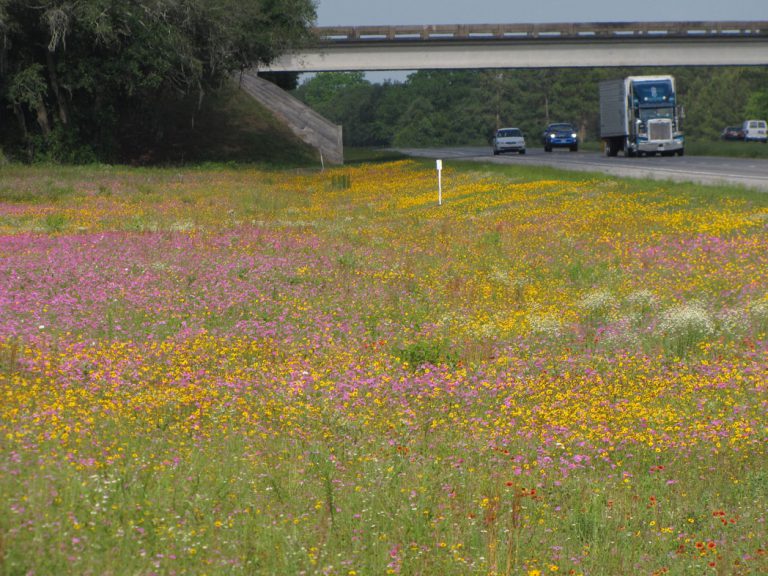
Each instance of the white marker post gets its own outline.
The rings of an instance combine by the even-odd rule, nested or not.
[[[438,205],[441,206],[442,204],[442,186],[441,182],[442,164],[442,159],[436,160],[436,165],[438,177]]]

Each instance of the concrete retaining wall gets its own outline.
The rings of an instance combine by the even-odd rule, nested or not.
[[[294,97],[270,82],[258,77],[256,71],[249,71],[243,73],[239,78],[241,88],[274,114],[280,121],[284,123],[303,141],[317,149],[322,156],[324,162],[331,164],[343,164],[342,127],[331,122]]]

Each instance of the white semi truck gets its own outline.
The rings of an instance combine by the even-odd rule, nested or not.
[[[668,76],[630,76],[622,79],[600,82],[600,132],[608,156],[616,156],[621,150],[626,156],[651,155],[659,154],[666,155],[684,155],[684,138],[681,127],[682,108],[678,105],[674,77]]]

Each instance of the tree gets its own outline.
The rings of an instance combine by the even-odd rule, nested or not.
[[[745,107],[744,116],[749,119],[763,119],[768,118],[768,91],[758,91],[760,92],[755,92],[750,95]]]
[[[441,135],[433,123],[434,107],[430,101],[423,97],[419,97],[411,102],[405,113],[401,117],[394,138],[394,146],[425,146],[439,142]]]
[[[338,112],[339,107],[337,101],[349,89],[370,84],[365,78],[363,72],[325,72],[316,75],[305,82],[297,90],[297,96],[320,113],[328,115],[332,120],[341,121],[340,117],[334,117]]]
[[[397,124],[403,110],[405,110],[410,100],[405,83],[395,82],[389,82],[375,87],[373,109],[374,126],[372,132],[376,135],[377,145],[390,145],[393,140]]]
[[[228,80],[233,72],[269,62],[289,48],[300,46],[311,38],[311,27],[316,16],[313,0],[39,0],[33,3],[25,0],[0,0],[0,100],[17,116],[18,135],[31,157],[41,150],[70,152],[78,146],[92,147],[101,158],[139,154],[167,144],[169,129],[181,109],[192,124],[205,96]]]
[[[390,144],[394,130],[394,125],[402,112],[402,108],[398,107],[395,114],[390,115],[389,111],[394,100],[395,90],[389,91],[389,86],[375,85],[366,80],[363,72],[329,72],[318,74],[308,80],[296,90],[296,95],[320,114],[335,122],[343,125],[344,144],[354,146],[374,146]]]
[[[683,127],[687,137],[699,139],[717,139],[725,125],[741,124],[743,111],[752,88],[752,80],[749,74],[745,74],[745,68],[728,68],[695,69],[687,68],[671,70],[676,79],[679,95],[679,102],[684,106],[685,116]]]

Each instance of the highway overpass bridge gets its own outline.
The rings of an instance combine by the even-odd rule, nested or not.
[[[731,65],[768,66],[768,21],[740,22],[677,22],[448,25],[325,27],[315,28],[317,41],[303,50],[284,55],[262,70],[279,72],[368,71],[436,69],[538,68],[561,67],[677,66]]]
[[[768,21],[725,22],[575,23],[547,24],[426,25],[420,26],[322,27],[315,28],[316,42],[302,50],[285,55],[258,71],[293,72],[414,70],[421,69],[489,69],[640,66],[768,65]],[[322,118],[287,93],[283,93],[258,77],[256,71],[248,71],[241,76],[242,87],[285,122],[297,136],[318,149],[321,158],[333,163],[343,163],[342,128]]]

